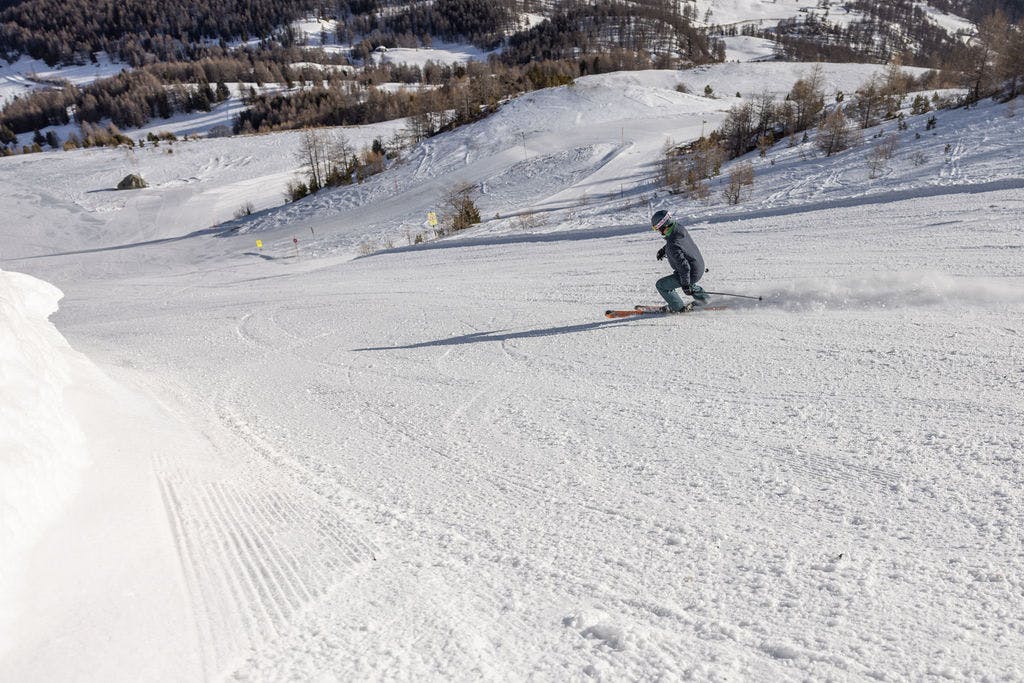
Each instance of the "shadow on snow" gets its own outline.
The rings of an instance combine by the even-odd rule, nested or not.
[[[505,330],[498,330],[483,332],[478,332],[442,339],[395,346],[358,348],[352,351],[379,351],[402,350],[470,344],[486,342],[501,342],[518,339],[553,336],[585,332],[630,322],[628,319],[613,319],[573,325],[553,327],[513,332]]]

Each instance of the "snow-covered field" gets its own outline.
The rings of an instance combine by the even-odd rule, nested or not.
[[[775,42],[767,39],[741,35],[739,36],[729,36],[721,38],[726,44],[725,62],[746,62],[767,61],[773,59],[775,54]]]
[[[277,209],[283,183],[294,171],[295,134],[192,141],[134,153],[97,150],[1,159],[0,303],[36,291],[32,305],[2,306],[4,336],[3,412],[20,448],[45,431],[58,446],[18,451],[71,459],[57,482],[40,469],[8,501],[7,477],[20,459],[0,458],[5,520],[24,518],[35,549],[2,562],[0,680],[401,679],[1016,680],[1024,677],[1024,586],[1022,582],[1024,319],[1022,118],[1003,105],[940,113],[934,132],[912,117],[892,160],[871,179],[865,160],[875,140],[833,157],[784,141],[756,164],[756,184],[740,207],[724,206],[717,183],[707,205],[664,193],[656,179],[661,148],[715,127],[737,92],[785,91],[807,66],[724,64],[700,71],[605,75],[521,98],[481,123],[429,140],[380,177]],[[727,310],[664,318],[606,321],[604,308],[657,302],[653,284],[667,269],[653,258],[661,240],[645,226],[651,207],[671,207],[690,227],[708,262],[706,289],[764,295],[763,303],[720,297]],[[483,224],[455,238],[405,246],[444,191],[459,181],[480,182]],[[52,322],[74,350],[75,373],[59,374],[62,342],[42,320],[57,295],[32,275],[65,293]],[[851,91],[877,67],[827,66],[829,88]],[[263,210],[226,233],[209,229],[247,199]],[[152,182],[131,195],[108,191],[132,167]],[[12,380],[33,371],[48,394],[30,401]],[[394,248],[357,259],[359,244],[391,240]],[[677,93],[683,81],[696,93],[710,82],[722,100]],[[344,132],[361,142],[382,133],[370,128]]]
[[[488,53],[471,45],[446,44],[441,42],[436,42],[431,48],[390,48],[386,52],[374,56],[378,61],[422,67],[428,62],[447,65],[458,64],[464,64],[469,61],[486,61]]]
[[[955,34],[960,33],[970,35],[976,31],[976,25],[972,22],[959,16],[948,13],[931,6],[927,2],[916,3],[920,8],[924,10],[931,21],[951,34]]]
[[[696,0],[697,18],[699,23],[718,26],[739,26],[748,24],[763,27],[773,26],[782,20],[799,17],[812,11],[821,17],[827,9],[830,22],[843,23],[864,15],[845,8],[842,2],[831,0],[823,3],[818,0]]]
[[[96,80],[112,76],[120,72],[126,66],[112,62],[106,54],[98,53],[96,62],[83,65],[56,67],[51,67],[41,60],[35,60],[25,56],[13,62],[0,59],[0,107],[10,100],[40,87],[50,87],[39,82],[62,80],[81,86],[89,84]]]

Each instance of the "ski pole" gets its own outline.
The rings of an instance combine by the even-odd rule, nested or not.
[[[729,296],[733,297],[751,299],[760,301],[764,300],[762,296],[753,296],[738,294],[721,292],[717,292],[705,291],[706,294],[725,296]]]

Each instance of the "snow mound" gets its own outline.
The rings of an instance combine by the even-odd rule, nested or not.
[[[613,651],[622,651],[627,649],[628,636],[625,629],[612,621],[606,613],[597,609],[586,609],[568,616],[562,619],[563,626],[577,630],[582,637],[596,643],[598,647]]]
[[[0,271],[0,403],[5,407],[0,414],[0,546],[3,550],[0,574],[0,653],[5,649],[6,639],[2,629],[8,606],[3,604],[10,596],[20,561],[33,542],[56,516],[75,488],[79,472],[87,460],[84,438],[78,425],[67,409],[63,395],[73,376],[72,367],[78,360],[64,339],[47,319],[56,309],[62,293],[50,284],[23,274]]]
[[[776,289],[764,297],[768,301],[789,310],[872,309],[887,308],[898,309],[945,305],[993,306],[1024,301],[1024,289],[1004,282],[979,278],[961,278],[935,272],[925,273],[882,274],[853,278],[796,280]]]

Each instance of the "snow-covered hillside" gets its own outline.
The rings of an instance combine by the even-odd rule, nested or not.
[[[825,16],[832,22],[843,24],[864,18],[862,14],[847,7],[845,2],[835,0],[695,0],[696,17],[699,22],[711,26],[739,27],[747,25],[763,28],[775,26],[781,21],[805,16],[810,13]],[[926,2],[918,2],[917,6],[924,10],[931,21],[951,34],[973,32],[975,28],[973,23],[963,18],[938,9]]]
[[[755,164],[755,184],[740,206],[726,206],[715,183],[708,204],[667,194],[658,181],[660,150],[716,127],[735,97],[786,91],[807,65],[723,64],[698,71],[607,74],[520,98],[486,120],[426,141],[381,176],[280,207],[282,183],[295,171],[296,134],[190,141],[134,153],[95,150],[0,159],[4,279],[16,270],[55,284],[66,295],[51,321],[97,367],[85,398],[51,420],[55,429],[78,422],[89,462],[65,510],[29,553],[6,564],[10,643],[0,662],[3,680],[280,679],[801,680],[1014,680],[1024,677],[1020,558],[1024,550],[1024,434],[1020,425],[1024,328],[1022,118],[1007,104],[938,112],[935,130],[910,116],[888,163],[869,174],[866,158],[877,138],[827,159],[810,144],[780,143]],[[620,321],[604,319],[605,308],[657,302],[654,281],[668,272],[646,220],[659,207],[670,208],[689,226],[708,263],[705,289],[765,296],[762,302],[716,297],[728,310]],[[481,183],[483,224],[452,238],[407,245],[445,190],[462,181]],[[826,64],[828,90],[850,92],[878,67]],[[120,194],[109,189],[132,168],[152,182],[146,190]],[[13,425],[25,415],[5,379],[3,411]],[[388,131],[372,127],[343,131],[359,145]],[[230,223],[232,210],[249,200],[261,211]],[[393,246],[359,259],[360,245]]]
[[[660,159],[666,144],[691,140],[718,127],[729,108],[739,101],[735,93],[751,98],[768,91],[782,98],[796,80],[812,71],[808,64],[767,63],[759,64],[719,64],[686,71],[629,72],[582,78],[571,86],[534,92],[513,101],[485,121],[424,143],[388,173],[371,179],[356,188],[324,193],[238,225],[240,234],[268,233],[288,248],[298,224],[318,235],[312,248],[322,252],[345,251],[356,254],[361,244],[405,243],[425,229],[426,214],[436,209],[444,193],[462,180],[480,184],[483,192],[479,202],[483,216],[499,224],[516,226],[545,222],[543,217],[555,211],[579,210],[586,205],[626,207],[650,200],[660,183]],[[830,99],[839,91],[852,91],[879,69],[873,65],[832,64],[823,66],[824,87]],[[718,96],[710,98],[679,92],[678,87],[700,94],[708,84]],[[380,204],[384,196],[394,200]]]

